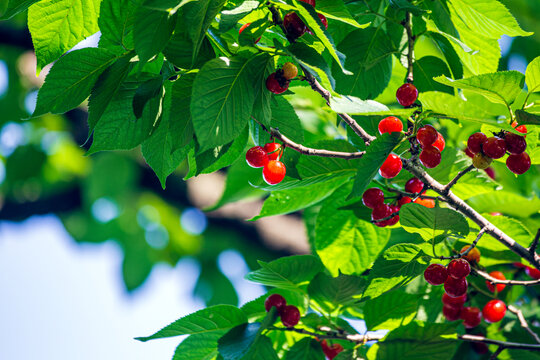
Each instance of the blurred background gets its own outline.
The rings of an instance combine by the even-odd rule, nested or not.
[[[36,63],[24,13],[10,20],[0,22],[0,359],[169,359],[180,339],[172,339],[142,344],[132,340],[136,336],[147,335],[181,316],[208,305],[219,303],[242,304],[264,293],[263,287],[243,281],[243,276],[250,270],[258,267],[256,260],[268,261],[280,256],[310,252],[302,217],[297,214],[260,219],[254,223],[244,221],[258,214],[264,193],[248,189],[237,195],[244,201],[205,211],[218,203],[226,184],[226,176],[224,172],[183,180],[188,169],[185,163],[168,179],[166,191],[162,189],[157,178],[145,164],[139,151],[100,153],[85,157],[88,146],[87,112],[84,105],[62,116],[50,115],[28,120],[34,108],[38,90],[46,76],[47,68],[35,77]],[[506,0],[506,4],[525,30],[536,32],[532,37],[500,39],[502,55],[500,70],[512,69],[524,72],[528,62],[539,55],[540,43],[540,2],[536,0]],[[306,139],[310,132],[338,135],[332,125],[336,116],[327,110],[319,96],[304,88],[298,88],[299,96],[289,98],[306,128]],[[95,46],[99,37],[98,33],[78,46]],[[234,166],[240,169],[246,165],[241,158]]]

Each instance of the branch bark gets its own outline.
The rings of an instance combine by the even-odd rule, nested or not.
[[[413,68],[414,56],[414,50],[415,38],[412,31],[412,17],[410,12],[406,12],[406,18],[403,24],[405,28],[407,34],[408,42],[408,46],[407,59],[408,63],[407,78],[406,78],[409,83],[412,83],[414,80]]]
[[[512,305],[508,305],[508,310],[513,313],[517,316],[521,326],[531,335],[536,342],[536,343],[540,344],[540,337],[534,332],[532,330],[529,326],[528,323],[524,317],[522,311]]]
[[[540,285],[540,279],[534,280],[520,281],[522,280],[503,280],[497,279],[491,276],[487,273],[481,270],[473,268],[471,268],[471,272],[484,278],[489,281],[493,284],[503,284],[513,286],[513,285],[530,286]]]
[[[364,335],[360,334],[350,334],[343,332],[339,332],[328,329],[322,330],[326,333],[322,334],[316,333],[305,329],[295,328],[289,328],[273,327],[269,330],[275,330],[295,332],[300,334],[309,335],[315,337],[319,339],[334,339],[350,341],[358,344],[362,344],[368,341],[377,340],[381,340],[387,334],[375,334],[371,335],[367,334]]]
[[[444,261],[444,259],[448,260],[455,259],[467,256],[476,246],[478,242],[485,232],[487,228],[482,228],[476,238],[467,250],[462,253],[455,255],[447,257],[442,256],[438,258]]]
[[[463,170],[458,173],[444,188],[445,193],[448,193],[453,186],[466,174],[475,168],[474,165],[471,164],[470,166]]]
[[[504,348],[512,348],[525,350],[529,350],[540,351],[540,344],[530,344],[522,343],[508,342],[497,340],[487,338],[479,335],[474,335],[467,334],[463,335],[459,335],[458,338],[463,341],[484,343],[488,344],[497,345]]]

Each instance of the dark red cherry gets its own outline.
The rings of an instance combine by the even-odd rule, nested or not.
[[[444,305],[442,310],[443,314],[448,321],[455,321],[459,319],[460,319],[460,315],[462,308],[460,307],[455,307],[447,305]]]
[[[532,267],[521,265],[525,267],[525,271],[529,277],[536,279],[540,279],[540,270],[537,269]]]
[[[380,169],[379,170],[379,174],[383,177],[389,179],[394,177],[397,176],[400,172],[402,168],[402,162],[400,158],[396,155],[394,154],[390,154],[382,165]]]
[[[405,191],[409,193],[417,193],[417,194],[422,192],[424,187],[424,183],[420,180],[419,179],[414,177],[414,178],[409,179],[405,185]]]
[[[482,150],[485,155],[493,159],[498,159],[504,156],[506,152],[506,145],[505,140],[500,138],[496,136],[492,136],[494,137],[487,138],[484,142],[482,146]]]
[[[295,39],[301,37],[305,33],[307,28],[305,24],[296,13],[290,12],[284,16],[283,24],[289,36]]]
[[[398,206],[400,207],[404,205],[412,202],[412,199],[409,197],[403,196],[405,197],[401,197],[398,201]]]
[[[392,226],[398,223],[400,218],[399,215],[395,215],[390,219],[386,221],[386,226]],[[391,210],[391,214],[398,213],[400,209],[399,208],[399,207],[394,205],[390,205]]]
[[[411,106],[415,102],[418,97],[418,91],[416,87],[412,84],[411,83],[407,83],[399,87],[396,93],[396,98],[397,100],[402,106],[407,107]]]
[[[297,307],[292,305],[286,305],[282,310],[280,314],[281,320],[281,321],[285,327],[293,327],[298,324],[300,317],[300,313]]]
[[[506,149],[510,154],[514,154],[515,155],[523,153],[526,149],[527,145],[525,138],[522,136],[511,133],[507,133],[505,136]]]
[[[286,305],[286,301],[284,297],[278,294],[271,294],[265,301],[265,308],[268,313],[272,307],[276,307],[278,311],[279,314]]]
[[[479,325],[481,322],[482,317],[481,316],[480,309],[476,307],[465,307],[463,308],[462,308],[460,316],[463,320],[463,325],[467,328],[473,328]]]
[[[393,116],[389,116],[381,120],[378,125],[378,129],[380,134],[386,133],[399,132],[403,131],[403,124],[399,118]]]
[[[289,85],[288,81],[286,79],[280,80],[276,75],[276,73],[272,73],[267,79],[266,82],[266,86],[268,90],[275,94],[280,94],[284,92],[288,89]]]
[[[492,323],[499,322],[505,315],[507,309],[505,303],[500,300],[490,300],[484,307],[482,311],[482,315],[487,322]]]
[[[419,144],[423,147],[431,146],[435,143],[438,138],[438,133],[436,129],[432,126],[430,125],[425,125],[418,130],[416,137]]]
[[[438,264],[430,264],[424,272],[424,277],[426,281],[432,285],[440,285],[446,282],[448,276],[446,267],[442,265]]]
[[[483,143],[487,140],[487,136],[480,132],[478,132],[471,135],[470,136],[467,143],[469,151],[473,154],[476,154],[482,151],[482,147]]]
[[[455,279],[459,279],[464,278],[469,275],[471,270],[470,265],[467,260],[466,260],[462,258],[458,258],[460,259],[455,259],[453,260],[447,265],[448,275]]]
[[[316,5],[316,0],[299,0],[299,1],[312,5],[314,8]]]
[[[387,221],[389,220],[381,221],[377,221],[385,218],[390,216],[392,213],[392,209],[389,205],[385,204],[380,204],[373,209],[371,216],[372,220],[376,221],[375,224],[376,225],[380,227],[384,227],[387,226]]]
[[[529,156],[525,151],[523,153],[515,155],[509,155],[506,161],[506,164],[509,170],[518,175],[520,175],[528,171],[531,165],[531,160]]]
[[[494,169],[491,167],[489,167],[485,169],[486,174],[493,180],[495,180],[495,174],[496,176]]]
[[[384,195],[383,191],[377,188],[371,188],[366,190],[363,194],[362,199],[363,204],[367,207],[373,209],[379,205],[384,203]]]
[[[446,294],[447,294],[451,297],[460,297],[466,294],[468,286],[467,282],[465,278],[455,279],[450,276],[449,275],[444,283],[444,287]]]
[[[442,300],[443,304],[455,307],[462,307],[466,301],[467,297],[467,295],[466,294],[462,296],[458,297],[451,297],[449,296],[445,293],[443,293]]]
[[[427,168],[434,168],[440,164],[442,158],[441,153],[438,148],[437,148],[433,146],[427,146],[422,149],[422,150],[419,156],[419,158],[423,165]]]
[[[268,163],[269,159],[267,154],[263,147],[259,146],[257,146],[250,148],[246,153],[246,160],[249,166],[256,168],[262,167]]]

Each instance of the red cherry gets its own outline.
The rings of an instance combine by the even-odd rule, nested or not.
[[[300,317],[300,313],[297,307],[292,305],[288,305],[283,308],[283,309],[280,314],[281,320],[284,326],[289,328],[294,326],[298,324]]]
[[[283,153],[282,145],[278,143],[272,142],[273,143],[268,143],[264,145],[264,151],[267,153],[269,160],[278,160],[282,157]]]
[[[434,208],[435,206],[435,201],[432,199],[423,199],[419,198],[415,200],[414,203],[419,204],[425,207],[430,208]]]
[[[328,23],[327,19],[323,14],[319,13],[317,14],[321,22],[325,28],[326,29],[328,29]],[[306,31],[310,34],[313,35],[315,35],[314,34],[308,27]]]
[[[464,151],[467,156],[471,158],[473,158],[475,154],[467,147]]]
[[[272,294],[265,300],[265,304],[264,305],[267,312],[269,312],[272,307],[276,307],[278,311],[279,314],[286,305],[286,301],[284,297],[278,294]]]
[[[316,5],[316,0],[299,0],[299,1],[312,5],[314,8]]]
[[[483,355],[483,354],[487,354],[489,351],[488,345],[484,344],[486,343],[481,343],[473,342],[472,345],[473,350],[478,354]]]
[[[398,223],[400,218],[399,215],[395,215],[390,219],[385,222],[386,224],[386,226],[392,226]],[[399,211],[399,207],[394,205],[390,205],[391,213],[390,215],[394,213],[398,213]]]
[[[489,280],[486,280],[486,284],[488,288],[491,292],[495,292],[495,287],[497,290],[497,292],[501,292],[505,287],[505,284],[495,284],[497,285],[492,284]],[[489,273],[490,276],[496,279],[501,280],[506,280],[506,279],[503,273],[499,271],[494,271]]]
[[[519,262],[515,262],[513,263],[512,263],[514,267],[519,268],[527,268],[527,266]]]
[[[482,151],[482,144],[487,140],[487,136],[480,132],[478,132],[471,135],[470,136],[467,143],[469,151],[473,154],[476,154]]]
[[[494,323],[500,321],[504,316],[506,312],[506,306],[504,302],[500,300],[491,300],[483,307],[482,314],[485,320],[490,323]]]
[[[433,144],[434,147],[438,148],[441,153],[444,150],[445,146],[445,141],[443,136],[441,135],[443,134],[438,133],[438,137],[436,141]]]
[[[334,344],[330,347],[328,345],[326,340],[323,340],[321,343],[322,350],[325,355],[329,360],[333,360],[339,353],[343,351],[343,347],[339,344]]]
[[[390,154],[383,164],[379,170],[379,174],[383,177],[389,179],[393,178],[399,174],[402,168],[402,162],[400,158],[396,155],[394,154]]]
[[[380,204],[374,208],[372,212],[371,217],[373,221],[377,221],[375,223],[376,226],[383,227],[387,226],[387,224],[388,220],[382,221],[378,221],[376,220],[380,220],[389,216],[392,214],[392,209],[389,205],[382,203],[384,204]]]
[[[438,133],[436,129],[432,126],[430,125],[426,125],[419,129],[417,133],[416,138],[419,144],[423,147],[427,147],[433,145],[438,138]]]
[[[448,275],[455,279],[459,279],[464,278],[469,275],[471,270],[470,265],[467,260],[466,260],[462,258],[458,258],[460,259],[455,259],[450,262],[447,267],[448,273]]]
[[[263,167],[263,179],[270,185],[274,185],[280,183],[284,178],[286,174],[286,169],[285,165],[281,162],[276,160],[271,160]]]
[[[460,297],[466,294],[468,286],[467,282],[465,278],[456,279],[452,277],[448,276],[445,282],[444,283],[444,288],[446,293],[451,297]]]
[[[506,144],[504,140],[496,136],[494,136],[486,139],[482,146],[483,153],[487,156],[493,159],[498,159],[504,156],[506,152]]]
[[[494,169],[491,167],[489,167],[484,170],[489,177],[494,180],[495,180],[495,174],[496,176]]]
[[[417,194],[422,192],[424,187],[424,183],[416,177],[412,177],[414,178],[409,179],[405,185],[405,191],[409,193],[415,193]]]
[[[268,163],[269,159],[267,154],[263,147],[259,146],[257,146],[250,148],[246,153],[246,160],[249,166],[256,168],[262,167]]]
[[[403,196],[405,197],[401,197],[398,201],[398,206],[400,207],[404,205],[412,202],[412,199],[409,197]]]
[[[409,107],[410,106],[415,102],[418,97],[418,90],[413,84],[407,83],[399,87],[396,93],[396,97],[399,104],[405,107]]]
[[[445,305],[444,305],[442,310],[443,314],[448,321],[455,321],[459,319],[460,319],[461,307],[456,307]]]
[[[437,148],[433,146],[427,146],[425,147],[424,147],[419,156],[419,158],[423,165],[427,168],[434,168],[440,164],[441,160],[441,153],[438,148]]]
[[[245,29],[251,25],[251,23],[247,23],[243,25],[239,30],[239,34],[241,34]],[[261,37],[259,37],[259,38],[255,40],[255,44],[257,44],[261,39]]]
[[[511,133],[506,133],[505,137],[506,149],[510,154],[516,154],[514,155],[520,154],[524,152],[527,146],[526,139],[522,136]]]
[[[440,285],[446,282],[448,276],[446,267],[442,265],[438,264],[430,264],[424,272],[424,277],[427,282],[432,285]]]
[[[295,39],[301,37],[305,33],[307,28],[305,24],[296,13],[292,12],[285,15],[283,20],[283,24],[289,36]]]
[[[287,82],[285,78],[280,83],[280,79],[276,76],[276,73],[272,73],[267,79],[266,82],[266,86],[268,90],[275,94],[280,94],[284,92],[288,89],[289,85],[288,80]]]
[[[530,267],[526,266],[528,267],[525,267],[525,271],[529,277],[536,279],[540,279],[540,270],[536,269],[537,268]]]
[[[383,191],[377,188],[371,188],[366,190],[363,194],[362,199],[363,204],[367,207],[373,209],[379,205],[384,203],[384,195]]]
[[[480,309],[476,307],[465,307],[463,308],[462,308],[460,317],[464,320],[463,325],[467,328],[473,328],[479,325],[481,322],[482,317],[481,316]]]
[[[522,125],[518,126],[518,124],[515,120],[511,125],[513,127],[519,132],[525,134],[527,134],[527,129],[525,125]]]
[[[381,120],[378,125],[378,129],[380,134],[386,133],[399,132],[403,131],[403,124],[399,118],[393,116],[389,116]]]
[[[520,175],[528,171],[531,165],[531,160],[529,156],[525,151],[523,153],[515,155],[509,155],[506,161],[506,164],[509,170],[518,175]]]
[[[445,293],[443,293],[442,300],[443,304],[455,307],[462,307],[466,301],[467,297],[467,295],[466,294],[462,296],[458,297],[451,297],[449,296]]]

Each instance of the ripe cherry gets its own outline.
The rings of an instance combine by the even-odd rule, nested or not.
[[[442,310],[443,314],[448,321],[455,321],[459,319],[460,319],[460,315],[462,308],[460,307],[456,307],[452,306],[444,305]]]
[[[272,143],[268,143],[264,145],[264,149],[268,156],[269,160],[278,160],[282,157],[283,153],[283,149],[281,144],[273,142]]]
[[[379,205],[384,203],[384,195],[383,191],[377,188],[371,188],[366,190],[363,194],[362,199],[363,204],[367,207],[373,209]]]
[[[403,196],[405,197],[401,197],[398,201],[398,206],[400,207],[404,205],[412,202],[412,199],[409,197]]]
[[[271,160],[263,167],[263,180],[270,185],[274,185],[280,183],[284,178],[286,174],[286,169],[285,165],[281,162],[276,160]]]
[[[448,276],[446,267],[442,265],[438,264],[430,264],[424,272],[424,277],[427,282],[432,285],[440,285],[446,282]]]
[[[481,254],[477,247],[475,247],[469,251],[467,255],[466,255],[462,257],[470,263],[475,262],[479,262],[481,255]],[[461,249],[460,254],[464,253],[470,246],[468,245],[466,245]]]
[[[389,205],[382,203],[384,204],[380,204],[373,209],[371,216],[372,220],[375,221],[375,225],[380,226],[378,227],[383,227],[387,226],[387,221],[389,220],[381,221],[376,221],[387,217],[391,215],[392,213],[392,209]]]
[[[455,307],[462,307],[466,301],[467,297],[467,295],[466,294],[462,296],[454,298],[449,296],[445,293],[443,293],[442,300],[443,304]]]
[[[269,312],[272,307],[276,307],[278,311],[278,313],[281,313],[282,309],[286,306],[286,301],[284,297],[278,294],[272,294],[265,300],[265,304],[264,305],[267,312]]]
[[[501,292],[505,288],[505,284],[493,284],[488,280],[486,280],[486,284],[488,288],[491,292],[495,292],[495,289],[497,289],[497,292]],[[506,278],[502,272],[498,271],[493,271],[488,274],[492,277],[499,280],[506,280]]]
[[[483,153],[487,156],[493,159],[498,159],[504,156],[506,152],[506,144],[504,140],[496,136],[494,136],[486,139],[482,146]]]
[[[459,258],[460,259],[455,259],[450,262],[447,266],[448,275],[455,279],[459,279],[464,278],[469,275],[471,270],[470,265],[465,259]]]
[[[381,120],[378,125],[378,129],[380,134],[386,133],[399,132],[403,131],[403,124],[399,118],[393,116],[389,116]]]
[[[295,39],[301,37],[305,33],[307,28],[305,24],[296,13],[290,12],[284,16],[283,24],[289,36]]]
[[[251,25],[251,23],[247,23],[243,25],[239,30],[239,34],[241,34],[245,29]],[[259,37],[259,38],[255,40],[255,44],[257,44],[261,39],[261,37]]]
[[[422,192],[424,187],[424,183],[416,177],[412,177],[414,178],[409,179],[405,185],[405,191],[409,193],[415,193],[417,194]]]
[[[290,80],[295,78],[298,74],[298,69],[294,64],[290,62],[286,62],[282,67],[283,75],[284,78]]]
[[[399,215],[394,215],[393,217],[386,221],[385,220],[385,225],[388,226],[392,226],[398,223],[400,218]],[[391,213],[390,215],[399,212],[399,207],[394,205],[390,205]]]
[[[419,158],[423,165],[427,168],[434,168],[440,164],[441,160],[441,153],[438,148],[437,148],[433,146],[427,146],[425,147],[424,147],[419,156]]]
[[[464,321],[463,320],[463,325],[467,328],[473,328],[479,325],[481,322],[482,317],[481,316],[480,309],[476,307],[464,307],[461,311],[461,317]]]
[[[493,180],[495,180],[495,174],[496,176],[494,169],[491,167],[489,167],[485,169],[486,174]]]
[[[487,136],[484,133],[478,132],[471,135],[470,136],[467,143],[469,151],[473,154],[476,154],[481,152],[483,143],[487,140]]]
[[[536,269],[537,268],[530,267],[526,266],[528,267],[525,267],[525,272],[528,273],[526,274],[532,278],[536,279],[540,279],[540,270]]]
[[[494,323],[500,321],[504,316],[506,312],[506,306],[504,302],[500,300],[491,300],[483,307],[482,314],[485,320],[490,323]]]
[[[316,0],[299,0],[299,1],[312,5],[314,8],[316,5]]]
[[[436,129],[432,126],[430,125],[425,125],[419,129],[417,133],[416,138],[419,144],[423,147],[425,147],[432,146],[438,138],[438,133]]]
[[[286,305],[282,310],[280,314],[281,320],[284,326],[290,328],[288,327],[293,327],[298,324],[300,317],[300,313],[297,307],[292,305]]]
[[[268,90],[275,94],[280,94],[284,92],[288,89],[289,85],[288,81],[285,79],[281,79],[276,76],[276,73],[272,73],[267,79],[266,82],[266,86]]]
[[[518,175],[520,175],[528,171],[531,165],[531,160],[529,156],[525,151],[523,153],[515,155],[509,155],[506,160],[506,164],[509,170]]]
[[[524,152],[527,146],[526,139],[522,136],[511,133],[506,133],[505,137],[506,149],[510,154],[516,154],[514,155],[520,154]]]
[[[432,199],[425,199],[419,198],[415,200],[414,203],[421,205],[428,208],[434,208],[435,206],[435,201]]]
[[[251,148],[246,152],[246,160],[249,166],[250,166],[254,168],[259,168],[264,166],[268,163],[269,159],[267,153],[262,146],[256,146]]]
[[[445,142],[444,138],[441,133],[438,133],[438,137],[437,139],[433,144],[434,147],[438,148],[441,153],[444,150],[445,146]]]
[[[475,168],[480,169],[487,169],[490,165],[492,161],[491,157],[486,156],[481,153],[477,153],[473,158],[472,162]]]
[[[514,122],[512,122],[511,126],[515,128],[518,132],[525,134],[527,134],[527,129],[525,125],[522,125],[518,126],[518,124],[515,120]]]
[[[411,106],[415,102],[418,97],[418,90],[413,84],[407,83],[399,87],[396,93],[396,97],[399,104],[405,107],[407,107]]]
[[[446,293],[451,297],[459,297],[465,295],[467,291],[468,286],[467,282],[465,278],[456,279],[452,277],[448,276],[445,282],[444,283],[444,288]]]
[[[321,342],[321,346],[325,355],[329,360],[333,360],[339,353],[343,351],[343,346],[339,344],[334,344],[330,347],[331,346],[328,346],[326,339]]]
[[[464,151],[467,156],[471,158],[473,158],[475,154],[467,147]]]
[[[379,174],[383,177],[389,179],[390,179],[398,175],[402,168],[402,162],[400,158],[396,155],[394,154],[390,154],[383,164],[379,170]]]

